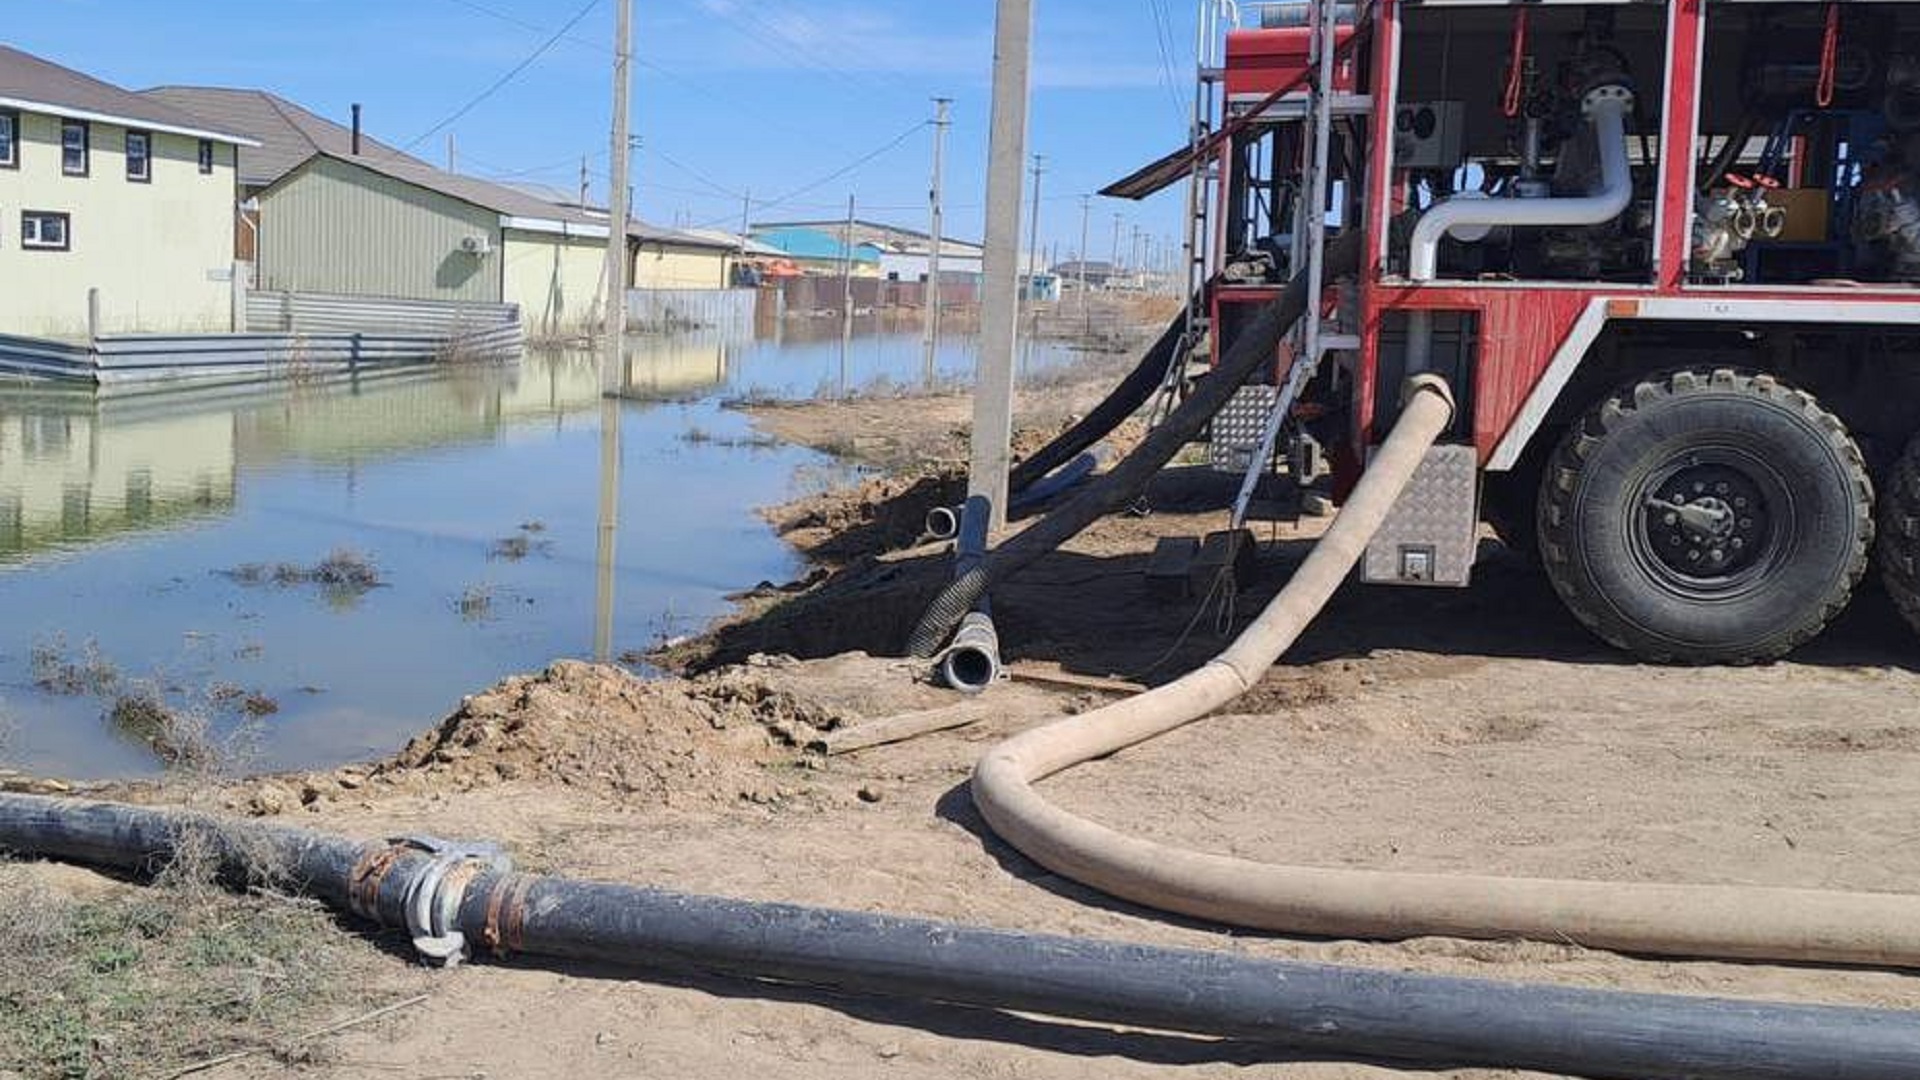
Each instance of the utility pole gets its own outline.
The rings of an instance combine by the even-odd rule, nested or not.
[[[970,512],[984,500],[989,530],[1003,528],[1006,520],[1019,304],[1019,233],[1022,169],[1026,157],[1033,21],[1033,0],[997,0],[991,125],[986,206],[986,243],[982,302],[980,356],[975,386],[969,488]]]
[[[1143,270],[1142,238],[1143,234],[1142,228],[1137,225],[1132,228],[1131,268],[1136,276]]]
[[[843,331],[840,361],[839,394],[844,398],[848,391],[848,372],[853,330],[853,312],[854,292],[853,288],[854,252],[852,240],[856,217],[856,196],[850,193],[843,238]]]
[[[743,194],[743,205],[740,234],[743,240],[749,235],[750,225],[752,201],[752,194],[750,189]]]
[[[933,166],[931,191],[930,246],[927,277],[924,295],[924,345],[923,378],[929,384],[933,381],[937,368],[937,356],[940,334],[941,306],[941,265],[944,219],[944,156],[946,135],[951,123],[951,98],[935,98],[936,113],[934,121]]]
[[[605,278],[606,352],[601,373],[602,409],[600,489],[596,562],[596,617],[594,651],[597,660],[607,663],[613,653],[615,596],[620,481],[622,405],[616,398],[623,380],[623,350],[627,311],[626,298],[629,159],[629,112],[631,85],[632,0],[618,0],[613,76],[610,201]],[[584,208],[587,171],[583,160],[582,184]]]
[[[1041,180],[1046,171],[1046,157],[1037,153],[1033,156],[1032,171],[1033,182],[1031,204],[1029,212],[1030,224],[1030,237],[1027,254],[1028,264],[1028,288],[1027,293],[1029,300],[1037,300],[1037,279],[1041,270],[1039,263],[1042,254],[1039,243],[1041,216]]]
[[[590,176],[587,156],[581,158],[579,188],[579,207],[584,210],[589,204]]]
[[[456,174],[459,172],[458,163],[457,141],[455,132],[450,130],[447,134],[446,141],[446,172]]]
[[[619,390],[626,325],[626,292],[628,269],[626,234],[629,214],[630,155],[629,111],[630,107],[633,0],[618,0],[613,80],[612,130],[610,143],[612,172],[609,189],[609,232],[605,270],[606,297],[604,326],[608,342],[606,366],[602,374],[602,392],[613,394]]]
[[[1112,279],[1117,279],[1121,271],[1121,245],[1124,215],[1116,212],[1114,216],[1112,255],[1110,266]]]
[[[1090,303],[1088,288],[1088,252],[1090,237],[1090,212],[1092,200],[1092,195],[1083,195],[1081,199],[1082,205],[1082,226],[1078,260],[1078,282],[1083,320],[1090,329],[1091,324]]]

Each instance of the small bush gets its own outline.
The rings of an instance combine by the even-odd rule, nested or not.
[[[89,639],[76,657],[69,651],[64,635],[58,634],[36,640],[30,652],[30,665],[35,685],[46,692],[69,696],[87,694],[102,695],[112,693],[122,679],[116,666],[103,655],[96,641]]]
[[[253,563],[243,564],[225,572],[228,577],[241,585],[254,586],[270,583],[284,588],[310,584],[317,585],[331,597],[354,598],[383,584],[378,568],[370,556],[348,547],[336,549],[314,566],[308,568],[287,561],[275,564]]]

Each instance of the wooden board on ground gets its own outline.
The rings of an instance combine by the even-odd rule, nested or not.
[[[989,700],[973,699],[950,706],[875,720],[830,732],[813,747],[834,756],[907,740],[924,735],[970,725],[995,715],[997,709]]]
[[[1113,678],[1081,675],[1064,671],[1057,668],[1023,663],[1015,663],[1007,666],[1008,675],[1014,680],[1053,686],[1097,691],[1131,696],[1145,691],[1147,687],[1141,684]]]

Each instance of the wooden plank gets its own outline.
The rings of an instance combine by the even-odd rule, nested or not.
[[[1081,675],[1052,668],[1039,667],[1024,663],[1014,663],[1006,667],[1009,677],[1017,681],[1118,694],[1129,696],[1145,692],[1148,688],[1141,684],[1114,678]]]
[[[995,715],[997,711],[994,706],[983,701],[973,700],[937,709],[901,715],[862,723],[830,732],[813,747],[832,756],[899,742],[938,732],[967,726]]]

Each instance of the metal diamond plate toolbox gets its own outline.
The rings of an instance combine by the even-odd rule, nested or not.
[[[1473,446],[1433,446],[1367,549],[1362,579],[1372,584],[1404,584],[1461,587],[1469,584],[1478,538],[1477,492],[1478,488],[1477,455]]]
[[[1253,385],[1240,388],[1212,421],[1210,440],[1210,458],[1213,469],[1231,473],[1244,473],[1250,465],[1252,455],[1258,450],[1270,415],[1277,400],[1279,387],[1264,385]]]

